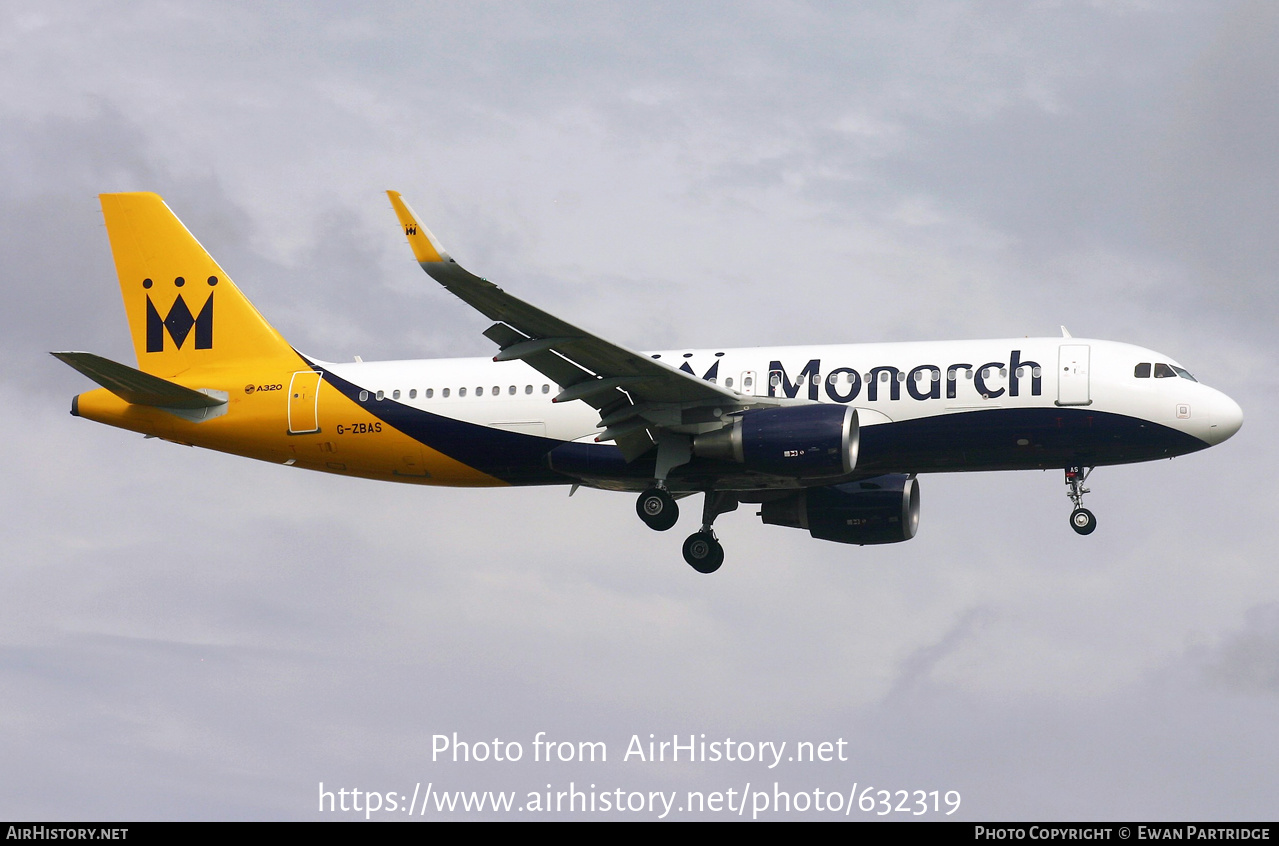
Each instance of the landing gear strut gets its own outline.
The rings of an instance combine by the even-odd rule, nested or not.
[[[673,527],[678,520],[679,512],[677,503],[664,486],[647,489],[641,493],[636,503],[636,512],[646,525],[657,531],[666,531]]]
[[[1097,522],[1092,512],[1082,507],[1084,495],[1091,492],[1082,486],[1094,468],[1083,468],[1079,466],[1066,466],[1065,471],[1065,482],[1068,487],[1068,496],[1075,507],[1070,516],[1070,523],[1075,532],[1081,535],[1089,535],[1095,530]]]
[[[673,527],[678,520],[679,510],[675,500],[667,489],[666,480],[672,468],[677,467],[688,462],[691,456],[691,437],[667,433],[662,433],[658,440],[654,486],[643,491],[637,500],[636,509],[638,516],[651,528],[657,531],[666,531]]]
[[[723,563],[724,551],[713,530],[712,525],[717,515],[737,509],[738,501],[733,494],[720,491],[706,491],[703,513],[703,524],[700,530],[689,536],[683,544],[683,555],[687,563],[700,573],[707,574],[715,572]]]

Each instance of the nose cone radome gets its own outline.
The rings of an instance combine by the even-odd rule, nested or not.
[[[1213,445],[1223,442],[1232,436],[1241,428],[1243,420],[1243,413],[1241,407],[1232,399],[1223,393],[1215,392],[1215,396],[1211,405],[1211,420],[1206,440]]]

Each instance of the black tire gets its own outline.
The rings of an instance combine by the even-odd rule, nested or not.
[[[708,532],[700,531],[689,536],[683,544],[683,555],[687,563],[700,573],[705,574],[713,573],[719,569],[724,559],[724,551],[721,544]]]
[[[1090,534],[1095,530],[1097,522],[1095,517],[1089,510],[1082,508],[1077,508],[1070,516],[1070,523],[1075,532],[1081,535],[1086,535]]]
[[[665,490],[653,488],[645,491],[638,498],[636,504],[636,510],[639,517],[652,529],[659,531],[666,531],[673,527],[679,518],[678,506],[673,497]]]

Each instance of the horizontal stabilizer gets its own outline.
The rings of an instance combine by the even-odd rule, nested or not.
[[[94,354],[83,352],[51,352],[54,356],[127,402],[133,404],[172,409],[195,409],[210,408],[226,404],[226,399],[221,399],[177,384]]]

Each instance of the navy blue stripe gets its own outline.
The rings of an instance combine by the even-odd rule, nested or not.
[[[1132,463],[1167,458],[1204,449],[1209,444],[1183,432],[1138,418],[1080,408],[1006,409],[953,413],[862,428],[857,470],[870,473],[1059,468],[1072,465],[1093,466]]]
[[[1175,429],[1127,416],[1076,408],[1033,408],[959,412],[862,428],[857,468],[852,478],[866,478],[892,473],[1056,469],[1072,465],[1099,466],[1163,459],[1204,449],[1209,444]],[[652,453],[627,465],[615,449],[603,453],[599,446],[574,443],[561,445],[551,455],[552,466],[568,475],[620,481],[642,482],[653,479],[654,465]],[[671,472],[672,486],[690,489],[713,487],[741,490],[764,486],[770,479],[732,462],[697,458]],[[808,484],[829,484],[831,480],[812,480]]]
[[[358,406],[387,424],[424,445],[479,471],[515,485],[567,484],[571,479],[551,470],[546,455],[562,441],[497,429],[426,412],[390,399],[373,400],[374,391],[368,391],[371,399],[360,403],[359,392],[366,390],[308,361],[313,368],[324,373],[324,380]]]
[[[954,413],[863,427],[856,477],[896,473],[1046,469],[1075,465],[1096,466],[1158,460],[1206,449],[1206,442],[1169,427],[1132,417],[1082,408],[1003,409]],[[572,443],[492,428],[434,414],[388,399],[359,402],[361,387],[325,370],[324,380],[365,411],[424,445],[477,470],[515,485],[561,484],[581,475],[601,479],[651,479],[654,469],[652,455],[627,464],[613,445]],[[681,478],[700,486],[733,478],[737,486],[749,480],[740,465],[697,458],[672,472],[672,481]]]

